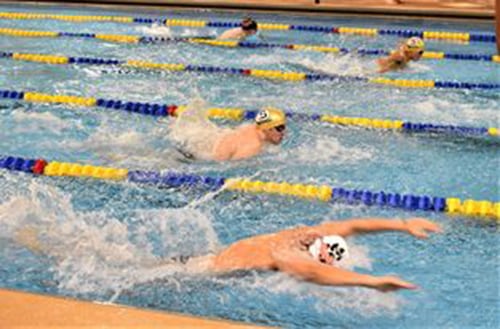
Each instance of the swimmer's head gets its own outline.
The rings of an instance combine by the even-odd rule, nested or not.
[[[349,256],[348,248],[345,239],[340,236],[336,235],[332,235],[316,239],[314,243],[309,246],[309,252],[314,259],[326,264],[330,265],[334,265],[344,259],[347,259]]]
[[[280,144],[284,136],[286,128],[286,117],[284,113],[279,109],[273,108],[268,107],[263,109],[256,114],[255,121],[258,129],[263,132],[265,137],[268,142],[275,144]]]
[[[249,35],[254,34],[256,33],[258,29],[258,25],[257,24],[253,19],[249,18],[245,18],[241,23],[241,28],[245,33]]]
[[[410,58],[417,61],[421,58],[424,52],[425,47],[425,43],[424,42],[421,38],[417,37],[410,37],[406,42],[404,46],[404,48],[405,52],[409,54]]]

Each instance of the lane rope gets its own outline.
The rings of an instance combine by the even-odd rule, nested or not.
[[[217,190],[224,186],[227,190],[245,193],[278,195],[333,203],[340,202],[351,204],[360,204],[368,206],[391,207],[409,211],[415,211],[442,212],[477,217],[493,218],[498,221],[500,217],[500,203],[483,200],[461,199],[452,197],[446,198],[421,195],[393,193],[382,191],[374,192],[367,190],[352,190],[339,187],[321,186],[309,184],[271,181],[249,180],[245,179],[205,176],[172,172],[164,173],[160,172],[123,169],[54,161],[50,162],[40,158],[31,159],[9,156],[0,157],[0,167],[12,171],[19,171],[36,175],[83,178],[90,178],[106,180],[125,181],[136,183],[159,185],[180,188],[187,187]]]

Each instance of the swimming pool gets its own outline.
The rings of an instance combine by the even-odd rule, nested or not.
[[[498,327],[498,242],[496,224],[488,220],[338,203],[330,204],[277,196],[225,192],[208,194],[199,189],[175,189],[126,183],[66,178],[36,177],[1,170],[0,175],[0,286],[200,315],[295,328],[322,327],[400,328],[429,327]],[[255,159],[232,164],[180,163],[168,135],[168,120],[117,111],[1,100],[0,115],[0,154],[137,169],[180,171],[208,175],[343,186],[347,188],[491,200],[498,201],[498,141],[493,138],[407,134],[330,126],[314,122],[290,121],[287,138],[281,150],[272,150]],[[66,94],[146,102],[186,104],[198,96],[213,106],[256,108],[269,105],[296,112],[356,116],[487,127],[498,126],[498,94],[487,90],[401,89],[355,82],[280,82],[234,76],[183,72],[165,73],[94,66],[60,66],[0,59],[0,89],[28,90],[51,94]],[[147,266],[154,258],[203,253],[251,235],[270,232],[301,224],[317,224],[326,219],[343,219],[362,216],[405,217],[414,215],[429,216],[443,225],[446,233],[422,242],[400,234],[355,237],[354,259],[360,269],[378,274],[394,273],[421,286],[420,291],[389,294],[358,288],[326,288],[300,282],[280,274],[254,273],[243,276],[193,278]],[[3,52],[24,52],[226,66],[286,70],[314,64],[336,74],[366,75],[373,57],[333,56],[311,52],[294,52],[284,49],[227,49],[182,43],[138,45],[107,43],[96,40],[0,37]],[[387,75],[393,78],[449,80],[499,83],[498,64],[490,62],[439,60],[423,60],[406,71]],[[258,14],[255,18],[264,21],[375,27],[402,27],[457,31],[492,31],[492,26],[474,23],[311,17]],[[145,35],[159,31],[144,25],[92,22],[78,23],[46,20],[0,20],[1,27],[53,31]],[[350,48],[364,47],[390,49],[399,39],[388,36],[368,37],[298,32],[264,31],[264,38],[277,43],[328,44]],[[487,43],[456,44],[428,41],[428,49],[449,52],[494,54],[494,45]],[[186,12],[137,12],[137,16],[239,20],[239,16],[208,11]],[[50,12],[84,15],[98,14],[92,9],[41,8],[0,6],[2,11]],[[35,232],[49,248],[48,255],[35,253],[22,244]],[[172,35],[215,35],[215,29],[170,28]],[[101,12],[97,15],[125,15],[117,11]]]

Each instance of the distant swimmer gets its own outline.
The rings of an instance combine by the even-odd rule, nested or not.
[[[384,73],[390,71],[397,70],[405,68],[410,61],[418,61],[422,56],[424,52],[425,45],[423,40],[417,37],[410,38],[396,50],[392,52],[388,57],[381,58],[377,61],[379,68],[378,73]]]
[[[224,32],[217,39],[224,40],[228,39],[237,40],[243,40],[248,37],[257,33],[258,29],[258,25],[253,19],[249,18],[245,18],[241,23],[241,27],[231,29]]]
[[[246,159],[257,155],[263,151],[268,144],[277,145],[281,143],[284,137],[286,128],[286,116],[281,110],[273,108],[265,108],[257,113],[253,124],[245,124],[233,129],[220,127],[209,121],[206,117],[206,106],[201,100],[196,100],[189,105],[172,126],[170,137],[176,144],[178,151],[190,160],[229,161]]]
[[[385,231],[399,231],[408,233],[419,238],[428,238],[428,232],[441,232],[440,226],[426,219],[416,218],[405,220],[391,220],[374,218],[356,219],[340,222],[328,222],[312,227],[297,227],[270,234],[259,235],[238,241],[229,246],[217,254],[188,258],[183,258],[182,263],[187,266],[186,270],[192,273],[214,272],[219,274],[242,270],[253,270],[280,271],[291,275],[301,280],[312,282],[320,285],[335,286],[359,286],[376,289],[385,292],[403,289],[417,289],[416,285],[405,281],[395,276],[376,276],[358,273],[344,269],[339,266],[349,255],[349,249],[344,238],[352,235]],[[167,264],[173,261],[169,260]]]

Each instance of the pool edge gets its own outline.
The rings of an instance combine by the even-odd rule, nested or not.
[[[22,327],[35,327],[39,328],[71,326],[98,326],[99,328],[118,327],[165,328],[171,327],[180,328],[268,328],[270,327],[260,327],[249,324],[211,318],[204,318],[182,314],[137,308],[129,306],[114,304],[106,304],[84,301],[75,299],[1,288],[0,293],[0,325],[5,328]]]
[[[85,1],[71,0],[67,1],[49,0],[23,0],[19,1],[5,0],[0,0],[0,4],[4,3],[8,4],[55,5],[69,6],[73,5],[96,6],[161,8],[209,9],[230,10],[252,10],[278,12],[288,12],[318,14],[343,14],[376,16],[399,16],[421,18],[473,19],[486,20],[495,20],[495,10],[479,9],[466,9],[440,8],[436,6],[432,8],[428,7],[422,7],[424,8],[383,5],[352,5],[340,4],[324,6],[325,5],[300,5],[280,4],[279,1],[269,1],[269,3],[257,4],[249,2],[237,3],[225,0],[205,1],[174,1],[168,0],[164,1],[152,0],[93,0]]]

